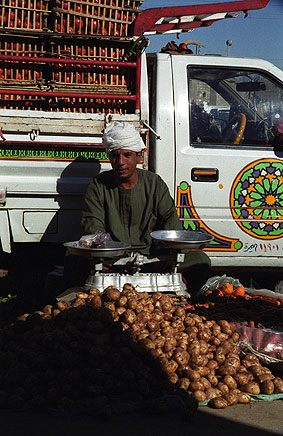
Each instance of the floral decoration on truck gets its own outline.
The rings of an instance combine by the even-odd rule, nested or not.
[[[227,237],[216,232],[208,226],[205,223],[200,217],[197,212],[192,199],[191,191],[191,187],[186,181],[182,181],[178,186],[177,191],[177,201],[176,206],[178,215],[182,224],[184,230],[197,231],[203,231],[209,235],[213,236],[213,240],[210,242],[209,246],[204,249],[205,251],[224,252],[236,252],[243,248],[243,243],[239,239]]]
[[[230,206],[232,215],[237,225],[246,233],[253,237],[261,239],[275,239],[283,236],[283,161],[276,159],[262,159],[253,162],[244,167],[237,176],[233,183],[230,194]]]

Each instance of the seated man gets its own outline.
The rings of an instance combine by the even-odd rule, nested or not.
[[[154,255],[154,248],[150,234],[153,230],[181,230],[182,226],[177,214],[174,202],[169,193],[168,187],[158,174],[137,168],[144,145],[139,133],[130,123],[122,122],[114,122],[105,129],[102,141],[111,163],[112,170],[101,173],[92,179],[86,191],[82,216],[82,228],[83,234],[93,234],[98,231],[108,232],[113,240],[131,244],[132,250],[147,255]],[[201,251],[189,251],[185,256],[185,261],[179,269],[187,281],[189,291],[192,295],[205,283],[210,269],[210,261],[207,255]],[[141,271],[146,273],[146,264]]]

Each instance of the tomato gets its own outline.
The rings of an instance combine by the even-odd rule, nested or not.
[[[75,18],[75,29],[77,30],[81,27],[83,27],[83,22],[84,24],[83,20],[79,19],[80,18]]]
[[[89,26],[90,30],[92,30],[94,33],[97,29],[97,20],[92,20],[89,22]]]
[[[65,26],[63,25],[61,26],[60,22],[59,24],[58,22],[56,27],[58,32],[66,33],[65,32]]]

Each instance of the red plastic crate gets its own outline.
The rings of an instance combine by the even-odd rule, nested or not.
[[[32,38],[18,37],[11,35],[7,38],[6,36],[0,38],[0,86],[40,86],[44,85],[44,79],[43,75],[44,65],[38,62],[21,61],[20,58],[24,56],[32,58],[35,57],[43,57],[45,54],[43,43],[40,39]],[[12,56],[17,56],[20,60],[8,60]]]
[[[50,14],[49,5],[51,5],[50,0],[1,0],[0,7],[0,29],[16,29],[22,31],[30,30],[39,31],[47,30],[48,24],[48,18]]]
[[[60,33],[92,35],[125,36],[132,36],[133,27],[133,23],[139,11],[143,0],[140,1],[130,0],[61,0],[56,0],[56,5],[53,9],[55,16],[53,26],[53,30]]]

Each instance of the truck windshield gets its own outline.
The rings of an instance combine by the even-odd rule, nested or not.
[[[191,144],[211,144],[267,146],[274,146],[276,139],[278,125],[283,122],[283,89],[282,84],[276,82],[260,72],[244,69],[189,67],[188,72],[190,123],[190,130]]]

